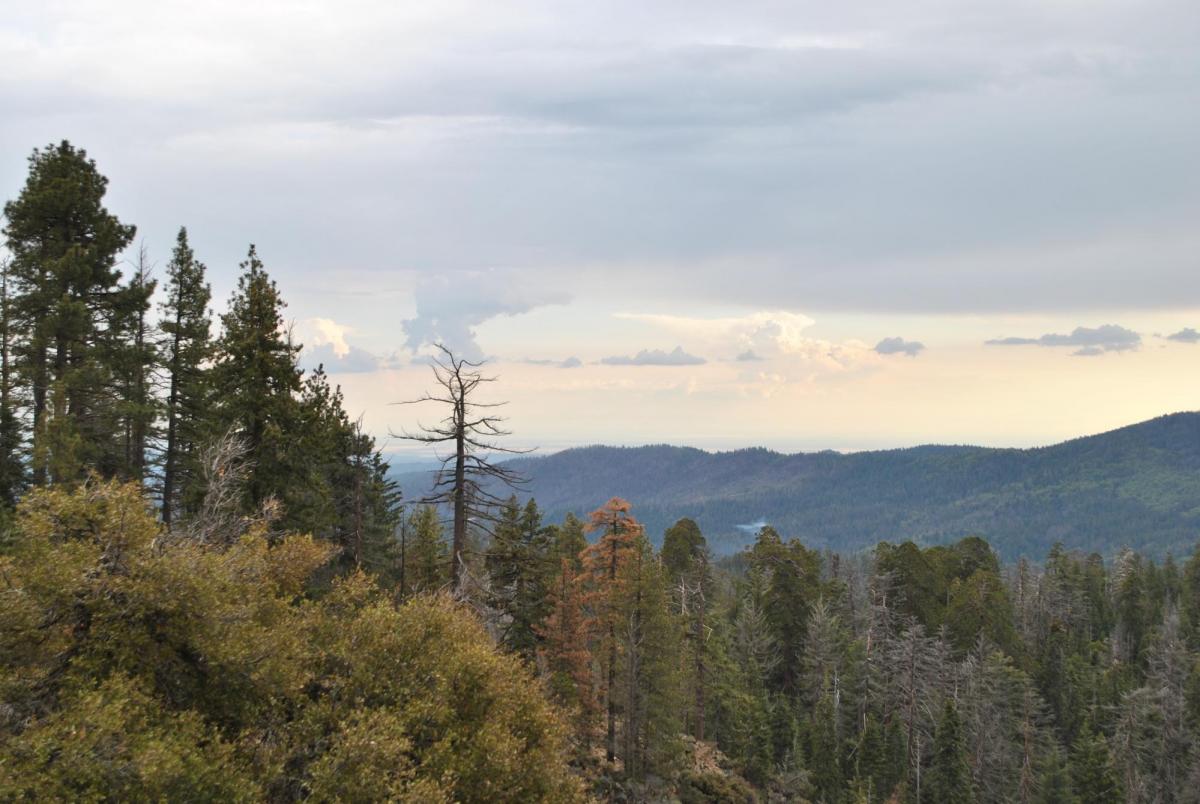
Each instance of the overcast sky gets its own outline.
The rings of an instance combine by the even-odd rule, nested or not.
[[[818,2],[294,2],[28,2],[0,1],[0,195],[19,192],[31,148],[65,138],[87,149],[111,181],[109,205],[164,263],[177,228],[187,224],[222,308],[251,241],[286,296],[309,362],[325,361],[376,434],[412,424],[413,409],[386,404],[412,395],[429,380],[420,359],[436,340],[492,360],[520,442],[550,448],[596,441],[855,449],[939,441],[1035,445],[1200,405],[1200,4],[1192,0]]]

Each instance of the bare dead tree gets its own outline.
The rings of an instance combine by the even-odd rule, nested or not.
[[[457,591],[464,576],[464,555],[466,551],[468,522],[488,531],[496,518],[495,512],[505,501],[492,490],[500,488],[518,489],[525,481],[518,473],[493,461],[496,455],[525,454],[532,451],[502,447],[495,440],[512,434],[502,426],[506,419],[491,412],[507,403],[476,401],[477,391],[498,378],[482,374],[483,361],[473,362],[457,357],[447,346],[436,344],[440,354],[432,359],[431,366],[438,389],[416,399],[393,403],[407,405],[434,401],[449,411],[437,424],[430,426],[419,425],[419,433],[402,432],[394,437],[432,446],[441,464],[430,493],[418,502],[449,507],[453,513],[451,556],[451,588]]]
[[[188,541],[223,548],[232,544],[256,526],[264,525],[268,527],[278,520],[282,510],[277,500],[272,497],[265,499],[256,512],[248,516],[242,513],[245,485],[253,464],[248,458],[249,451],[246,443],[233,428],[204,446],[199,453],[200,470],[205,490],[203,500],[195,514],[184,519],[174,519],[165,532],[161,543]]]

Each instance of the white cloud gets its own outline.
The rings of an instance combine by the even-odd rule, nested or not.
[[[315,317],[296,322],[293,328],[293,337],[303,345],[300,362],[303,368],[312,369],[322,365],[328,373],[348,373],[371,372],[381,367],[382,361],[372,353],[349,343],[346,336],[353,332],[351,327],[339,323],[329,318]]]
[[[744,316],[703,318],[672,315],[621,313],[618,318],[646,323],[686,338],[688,343],[698,343],[708,351],[729,354],[735,362],[750,363],[758,359],[773,362],[772,370],[792,377],[811,378],[815,372],[840,372],[877,364],[878,356],[864,344],[858,341],[835,342],[806,335],[805,331],[815,323],[809,316],[788,311],[759,311]],[[765,376],[772,372],[754,372]]]

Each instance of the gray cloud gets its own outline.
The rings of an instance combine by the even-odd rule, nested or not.
[[[1182,0],[1061,4],[809,4],[649,3],[621,0],[596,6],[531,0],[512,10],[469,0],[415,16],[401,4],[364,0],[351,15],[320,7],[294,15],[285,4],[220,1],[148,15],[139,2],[66,0],[27,6],[4,27],[12,46],[0,50],[0,155],[0,198],[13,196],[23,180],[29,148],[67,136],[86,146],[112,180],[109,205],[164,254],[180,222],[192,224],[195,246],[211,267],[217,299],[225,298],[247,241],[259,242],[296,315],[353,320],[381,354],[397,345],[383,339],[414,283],[498,265],[524,289],[550,286],[581,297],[622,284],[648,300],[830,311],[1047,311],[1148,308],[1200,303],[1195,210],[1200,208],[1200,67],[1195,4]],[[473,332],[480,322],[545,303],[537,291],[494,302],[425,290],[404,334],[412,344],[445,338],[479,351]]]
[[[562,360],[542,359],[528,359],[523,361],[531,365],[550,366],[567,369],[580,367],[584,364],[578,357],[572,356]]]
[[[752,350],[746,350],[736,356],[735,360],[739,362],[753,362],[760,361],[764,358],[761,357]]]
[[[707,362],[704,358],[692,355],[684,351],[681,347],[677,346],[674,350],[668,352],[658,349],[640,351],[634,356],[613,356],[600,359],[601,364],[616,366],[684,366],[701,365]]]
[[[568,297],[563,293],[523,288],[518,277],[511,274],[494,271],[471,271],[428,277],[419,284],[415,292],[416,316],[402,322],[406,347],[414,353],[425,346],[442,343],[462,356],[474,360],[483,357],[483,352],[476,340],[475,328],[493,317],[521,315],[543,305],[566,303]]]
[[[1178,342],[1192,344],[1200,342],[1200,332],[1193,328],[1188,327],[1166,336],[1165,339]]]
[[[901,337],[889,337],[881,340],[874,346],[874,351],[882,355],[904,354],[910,357],[914,357],[926,348],[923,343],[915,341],[908,341]]]
[[[1117,352],[1137,349],[1141,344],[1141,335],[1119,325],[1107,324],[1095,328],[1077,327],[1069,334],[1046,334],[1036,338],[1022,337],[1007,337],[985,341],[987,345],[1009,346],[1032,345],[1047,347],[1077,347],[1076,356],[1094,356],[1109,352]]]

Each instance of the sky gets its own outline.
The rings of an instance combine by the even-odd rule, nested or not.
[[[872,449],[932,442],[1020,446],[1045,444],[1200,405],[1200,4],[1192,0],[941,0],[830,2],[443,0],[437,3],[118,0],[0,0],[0,197],[19,193],[32,148],[66,138],[87,150],[110,181],[108,208],[131,224],[161,267],[182,224],[209,270],[219,312],[251,241],[280,287],[307,365],[323,363],[345,390],[348,406],[390,450],[404,446],[391,436],[437,413],[389,403],[417,396],[431,381],[425,360],[435,342],[489,362],[495,399],[507,399],[513,445],[552,450],[583,443],[684,443],[707,448]]]

